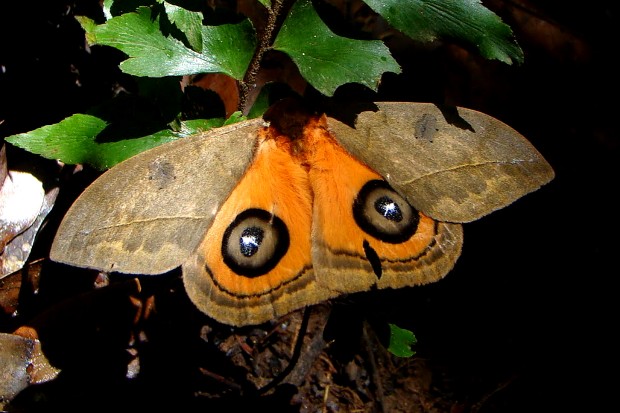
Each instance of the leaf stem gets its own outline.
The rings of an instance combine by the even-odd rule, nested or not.
[[[285,0],[274,0],[271,8],[268,9],[268,17],[266,26],[259,36],[259,44],[249,65],[243,80],[239,83],[239,98],[238,109],[243,113],[245,113],[247,103],[250,92],[252,88],[256,87],[256,79],[259,71],[262,58],[265,52],[270,49],[272,43],[276,33],[276,26],[277,20],[282,10],[283,6]]]

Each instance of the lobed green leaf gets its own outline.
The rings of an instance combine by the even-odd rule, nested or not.
[[[329,29],[317,14],[310,0],[297,0],[284,22],[273,44],[273,49],[286,53],[297,65],[302,76],[320,92],[329,96],[333,95],[337,87],[346,83],[358,82],[376,91],[383,72],[401,73],[400,66],[392,57],[388,49],[382,41],[355,40],[342,37],[335,34]]]
[[[202,23],[203,17],[201,12],[193,12],[176,5],[167,2],[163,2],[166,13],[171,23],[175,24],[180,31],[182,31],[194,51],[198,52],[202,52]]]
[[[89,34],[96,44],[114,47],[126,53],[130,57],[121,63],[120,67],[126,73],[137,76],[159,77],[185,75],[201,73],[223,73],[239,80],[243,78],[253,54],[256,44],[255,33],[251,24],[247,19],[240,23],[215,26],[201,26],[202,45],[200,53],[188,48],[180,41],[171,36],[167,37],[162,34],[157,20],[149,8],[139,7],[136,12],[128,13],[112,18],[104,24],[96,26]]]
[[[97,137],[107,126],[106,122],[95,116],[83,114],[75,114],[56,124],[45,126],[32,131],[7,137],[6,141],[16,146],[49,159],[56,159],[68,164],[88,164],[99,170],[105,170],[134,155],[159,145],[220,126],[224,125],[224,119],[192,120],[182,122],[179,131],[162,130],[150,135],[137,138],[119,140],[112,142],[98,142]]]
[[[514,39],[512,31],[508,25],[504,24],[498,16],[481,4],[480,0],[365,0],[368,6],[383,17],[391,25],[413,39],[426,42],[441,38],[451,38],[461,40],[476,46],[483,57],[490,59],[496,59],[509,64],[515,61],[520,64],[524,59],[523,52]]]

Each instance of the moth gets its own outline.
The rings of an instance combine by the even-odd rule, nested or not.
[[[161,274],[181,266],[186,293],[199,310],[222,323],[237,326],[259,324],[301,308],[353,292],[420,285],[440,280],[452,269],[461,252],[463,240],[462,225],[503,207],[554,179],[553,169],[525,137],[495,118],[467,108],[444,111],[431,103],[377,103],[375,108],[358,114],[352,126],[325,115],[303,115],[281,111],[268,122],[263,119],[249,120],[168,143],[134,156],[105,172],[83,192],[67,212],[55,236],[50,255],[53,261],[110,272],[151,275]]]

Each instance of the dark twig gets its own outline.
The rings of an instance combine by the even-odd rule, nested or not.
[[[382,378],[379,371],[379,364],[376,358],[377,350],[377,340],[368,323],[365,320],[362,330],[362,337],[367,355],[367,360],[369,364],[369,369],[374,383],[376,398],[376,411],[381,412],[385,412],[384,403],[384,398],[385,394],[383,386]]]
[[[310,308],[306,308],[303,313],[303,317],[297,336],[296,342],[291,359],[286,367],[279,376],[263,387],[257,390],[258,394],[263,394],[276,386],[283,381],[294,368],[298,360],[301,353],[303,343],[303,339],[306,333],[311,311]]]
[[[267,23],[263,31],[259,35],[259,44],[251,60],[245,75],[239,86],[239,104],[238,109],[243,113],[245,113],[248,97],[252,88],[256,87],[256,79],[259,71],[262,58],[264,54],[271,46],[277,32],[276,27],[277,20],[283,8],[284,0],[274,0],[271,9],[268,9],[268,16]]]

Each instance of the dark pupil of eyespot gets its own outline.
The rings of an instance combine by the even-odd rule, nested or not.
[[[249,257],[255,254],[258,250],[263,239],[264,235],[264,231],[260,227],[252,226],[254,227],[249,227],[243,230],[241,236],[239,240],[240,250],[244,256]]]
[[[403,218],[401,210],[397,203],[387,196],[384,196],[377,199],[374,204],[375,209],[386,218],[391,221],[400,222]]]

